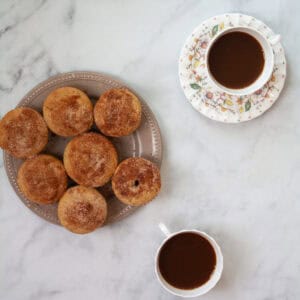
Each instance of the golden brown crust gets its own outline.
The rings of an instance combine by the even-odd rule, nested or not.
[[[130,134],[136,130],[139,126],[141,122],[141,114],[142,110],[140,102],[138,98],[132,93],[126,89],[110,89],[101,95],[95,106],[94,111],[94,116],[95,122],[100,131],[104,134],[110,136],[116,137],[125,136]]]
[[[67,176],[63,165],[61,161],[54,157],[50,155],[41,154],[26,160],[21,166],[18,172],[17,180],[19,188],[28,199],[37,203],[44,204],[50,204],[56,202],[62,196],[65,191],[67,187]]]
[[[26,158],[41,152],[46,145],[48,141],[48,130],[45,122],[40,114],[36,111],[30,108],[25,107],[21,107],[10,111],[4,116],[0,122],[0,147],[2,148],[13,156],[19,158]]]
[[[112,143],[106,138],[100,134],[89,132],[91,133],[86,133],[72,139],[68,144],[64,152],[64,165],[69,176],[76,182],[81,185],[95,187],[101,186],[108,182],[116,169],[118,161],[117,153]]]
[[[145,159],[141,158],[129,158],[120,163],[115,172],[112,179],[112,187],[115,194],[118,199],[124,203],[130,205],[136,206],[144,204],[148,202],[154,198],[159,192],[161,187],[161,182],[159,168],[151,162]]]
[[[82,186],[75,186],[67,190],[59,202],[58,209],[58,217],[62,225],[69,230],[75,233],[81,234],[88,233],[103,225],[107,216],[107,206],[105,198],[95,189]]]
[[[51,131],[61,136],[74,136],[87,131],[90,129],[93,123],[93,106],[90,100],[86,94],[80,90],[72,87],[62,87],[51,92],[43,103],[43,114],[46,122]]]

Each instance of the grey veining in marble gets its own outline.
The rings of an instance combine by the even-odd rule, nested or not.
[[[68,299],[151,300],[178,299],[161,288],[154,275],[154,254],[163,238],[156,225],[162,220],[173,230],[185,228],[196,228],[207,232],[216,238],[223,250],[225,262],[223,277],[215,289],[200,299],[215,300],[300,300],[300,110],[300,59],[299,20],[300,2],[295,0],[249,1],[237,0],[223,1],[185,0],[149,1],[143,0],[63,1],[38,0],[18,1],[0,0],[0,116],[15,106],[24,94],[41,81],[56,73],[75,70],[89,70],[109,73],[125,81],[142,95],[156,114],[162,131],[164,144],[164,157],[162,169],[163,189],[158,198],[125,220],[84,236],[73,235],[62,228],[47,223],[30,212],[19,200],[10,186],[0,159],[0,300],[64,300]],[[182,44],[193,28],[208,17],[225,12],[240,12],[260,18],[281,35],[288,61],[288,76],[285,89],[277,103],[263,116],[248,123],[236,125],[226,125],[213,122],[200,115],[188,104],[180,88],[177,73],[177,61]]]

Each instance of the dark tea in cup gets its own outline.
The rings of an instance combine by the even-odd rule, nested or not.
[[[239,26],[228,28],[220,32],[212,38],[208,45],[207,52],[205,59],[208,77],[213,85],[224,92],[229,94],[242,96],[251,94],[263,87],[265,83],[269,80],[272,74],[274,66],[274,56],[272,42],[276,43],[280,37],[276,36],[269,38],[265,37],[262,33],[253,28]]]
[[[210,278],[216,267],[216,254],[212,245],[206,238],[194,232],[182,232],[173,236],[165,242],[160,251],[158,257],[158,264],[159,270],[163,278],[171,285],[179,289],[194,289],[206,283]]]
[[[240,89],[248,86],[255,82],[262,72],[265,64],[263,48],[257,40],[251,35],[245,32],[237,31],[224,34],[213,43],[209,52],[208,65],[210,71],[215,80],[227,88]]]

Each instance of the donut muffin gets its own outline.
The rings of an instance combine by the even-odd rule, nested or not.
[[[139,126],[141,122],[141,114],[142,110],[140,102],[138,98],[132,93],[126,89],[111,89],[102,94],[96,104],[94,110],[94,116],[95,122],[100,131],[104,134],[108,136],[119,137],[128,135],[135,131]]]
[[[16,158],[26,158],[41,152],[48,142],[48,130],[45,122],[41,115],[33,109],[25,107],[21,107],[10,111],[4,116],[0,122],[0,147]]]
[[[18,171],[17,180],[19,188],[28,199],[37,203],[44,204],[50,204],[56,202],[63,194],[67,188],[67,176],[62,162],[56,158],[50,155],[41,154],[34,157],[28,159],[23,163]]]
[[[82,234],[90,232],[103,225],[107,216],[107,206],[106,201],[102,195],[95,189],[82,186],[76,186],[68,189],[62,197],[59,202],[58,209],[58,217],[62,225],[66,228],[74,233]]]
[[[129,158],[120,163],[115,172],[112,179],[112,187],[115,194],[118,199],[124,203],[129,205],[136,206],[140,205],[145,204],[151,200],[159,193],[161,186],[161,182],[159,169],[151,162],[145,159],[141,158]]]
[[[51,131],[58,135],[66,137],[69,136],[74,136],[87,131],[90,129],[93,123],[93,106],[87,95],[79,89],[71,87],[62,87],[51,92],[43,103],[43,114],[46,122]]]
[[[90,133],[86,133],[72,139],[67,145],[64,152],[64,165],[69,176],[77,183],[81,185],[93,187],[98,187],[103,185],[109,181],[113,174],[117,166],[118,160],[117,153],[112,143],[106,138],[100,134],[91,132]]]

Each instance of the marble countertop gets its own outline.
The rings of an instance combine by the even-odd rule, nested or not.
[[[223,251],[225,263],[223,276],[215,289],[200,299],[245,300],[292,300],[300,298],[300,116],[300,78],[299,1],[221,0],[116,1],[104,0],[75,1],[69,0],[58,1],[42,0],[16,1],[0,0],[0,112],[2,116],[16,105],[31,88],[51,75],[74,70],[87,70],[105,72],[123,80],[145,98],[158,119],[163,136],[164,152],[162,169],[163,189],[158,198],[126,219],[88,235],[75,235],[36,216],[22,204],[13,191],[7,179],[1,158],[0,181],[0,299],[11,300],[77,300],[81,299],[138,300],[178,299],[161,288],[154,274],[154,255],[163,238],[157,226],[161,220],[172,229],[195,228],[205,231],[215,237]],[[288,61],[288,76],[285,88],[278,102],[263,116],[250,122],[237,125],[226,125],[209,120],[196,112],[186,100],[181,90],[177,73],[177,61],[182,44],[193,28],[208,17],[225,12],[240,12],[252,15],[264,21],[276,32],[281,34]]]

